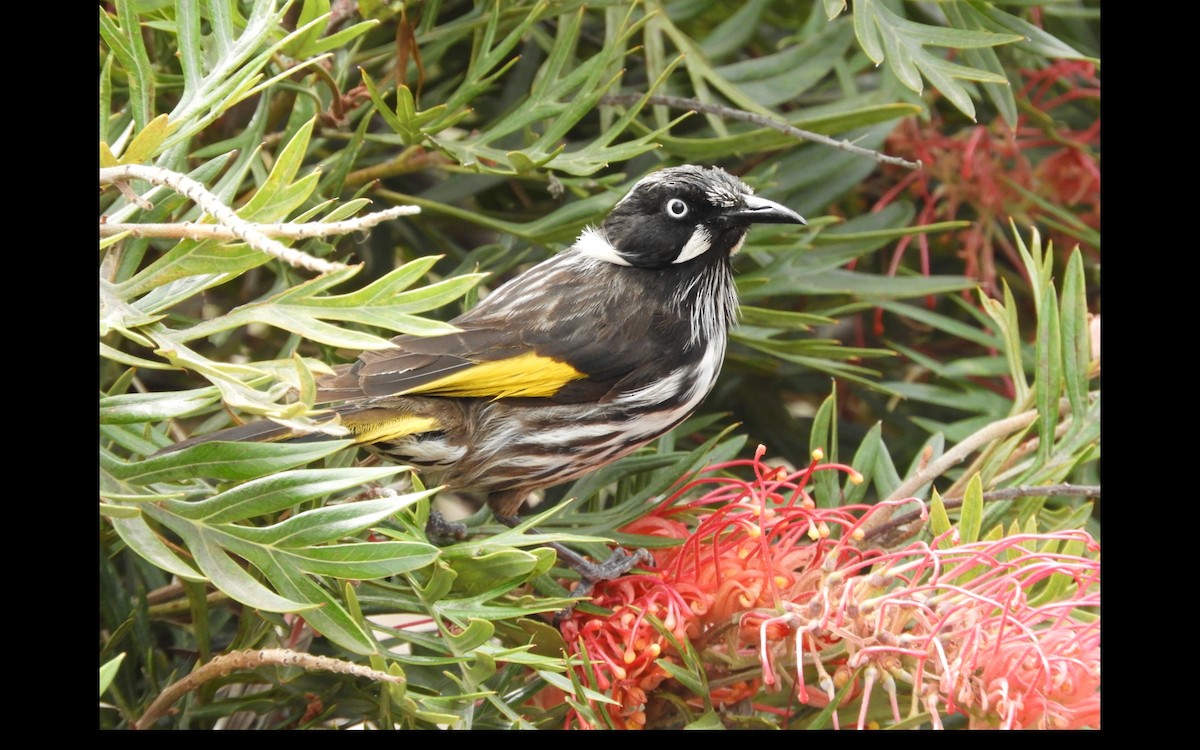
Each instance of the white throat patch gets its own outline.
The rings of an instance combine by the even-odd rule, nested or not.
[[[630,262],[621,256],[615,249],[600,230],[589,226],[585,228],[574,244],[575,249],[585,256],[610,263],[623,266],[631,266]]]
[[[702,225],[697,224],[691,236],[679,254],[671,263],[678,264],[683,263],[705,253],[711,248],[712,236],[706,228]]]

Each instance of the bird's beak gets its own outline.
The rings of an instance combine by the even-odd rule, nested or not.
[[[723,217],[729,221],[741,223],[788,223],[806,225],[806,220],[796,212],[778,203],[756,196],[748,195],[743,198],[743,205],[723,213]]]

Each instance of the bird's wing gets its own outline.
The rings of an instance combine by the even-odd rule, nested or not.
[[[634,386],[654,371],[661,352],[649,336],[620,335],[615,326],[579,331],[566,324],[541,330],[514,329],[509,323],[481,321],[457,333],[433,337],[398,336],[393,341],[397,348],[362,353],[358,361],[321,382],[322,401],[415,395],[449,397],[549,399],[557,403],[585,403],[606,400],[619,382],[622,388]]]
[[[456,333],[431,337],[401,336],[391,339],[396,348],[363,353],[355,363],[320,384],[324,401],[412,395],[501,399],[549,399],[557,403],[595,403],[614,398],[614,389],[644,386],[661,369],[668,342],[686,340],[685,322],[656,297],[630,299],[621,295],[623,287],[604,274],[617,273],[605,263],[581,268],[578,255],[569,251],[539,265],[495,291],[474,308],[450,322],[460,330]]]
[[[546,334],[530,336],[524,331],[514,331],[508,326],[478,326],[453,334],[434,337],[401,336],[392,340],[397,348],[363,353],[357,362],[321,383],[321,400],[335,400],[414,395],[445,397],[510,398],[543,398],[565,404],[600,400],[616,382],[630,375],[646,357],[622,357],[609,342],[593,338],[583,341],[574,336]]]

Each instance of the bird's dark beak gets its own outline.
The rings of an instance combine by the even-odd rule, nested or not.
[[[806,225],[806,220],[796,212],[778,203],[756,196],[748,195],[743,197],[743,204],[724,213],[722,217],[731,222],[744,223],[788,223]]]

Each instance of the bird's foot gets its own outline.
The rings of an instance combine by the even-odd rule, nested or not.
[[[595,563],[557,542],[550,542],[546,546],[553,548],[556,552],[560,561],[580,574],[582,580],[571,590],[570,597],[589,597],[597,583],[618,578],[626,574],[639,563],[645,566],[653,566],[654,558],[644,547],[631,551],[618,546],[603,563]],[[516,527],[522,522],[519,516],[493,513],[497,520],[509,527]],[[556,626],[569,617],[574,608],[573,605],[556,613],[553,620]],[[531,528],[531,533],[538,533]]]
[[[626,574],[636,565],[653,566],[654,557],[643,547],[632,551],[618,546],[604,563],[594,563],[568,549],[556,544],[552,544],[562,559],[573,569],[580,573],[581,580],[570,592],[571,597],[582,598],[590,596],[597,583],[618,578]],[[559,625],[572,614],[575,604],[556,612],[553,621],[554,625]]]
[[[464,539],[467,535],[467,527],[463,523],[447,521],[439,511],[431,509],[425,529],[426,536],[433,543],[439,545],[449,544]]]

